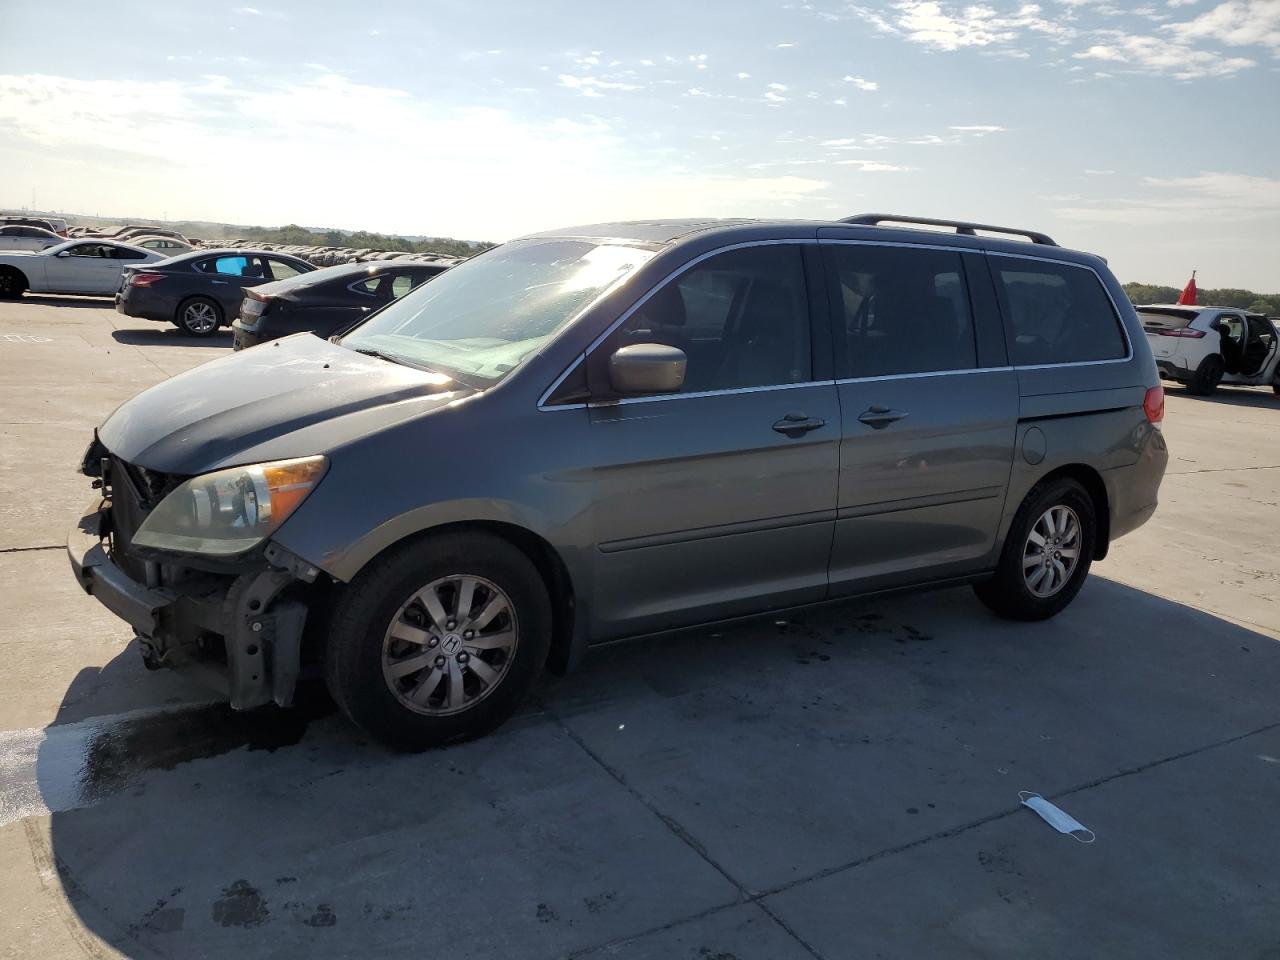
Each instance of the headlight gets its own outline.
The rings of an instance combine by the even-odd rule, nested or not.
[[[314,489],[328,466],[323,455],[226,469],[194,477],[169,493],[137,529],[132,542],[138,546],[181,552],[220,556],[236,555],[250,549],[272,534]]]

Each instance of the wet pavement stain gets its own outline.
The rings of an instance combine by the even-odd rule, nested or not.
[[[256,927],[270,920],[270,912],[259,891],[250,885],[247,880],[242,879],[236,881],[223,891],[223,896],[212,904],[212,919],[223,927]]]
[[[271,707],[253,711],[233,711],[227,704],[214,704],[124,720],[95,732],[87,741],[81,777],[83,799],[91,803],[131,787],[139,774],[153,770],[170,770],[183,763],[218,756],[242,748],[270,751],[298,744],[312,721],[333,713],[337,706],[319,691],[307,696],[289,710]]]

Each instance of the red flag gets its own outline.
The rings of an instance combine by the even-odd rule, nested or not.
[[[1197,288],[1195,278],[1195,271],[1193,271],[1191,278],[1186,285],[1181,294],[1177,302],[1180,305],[1191,305],[1193,306],[1197,304]]]

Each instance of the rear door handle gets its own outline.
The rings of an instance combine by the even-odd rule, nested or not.
[[[810,431],[823,427],[826,422],[820,418],[811,418],[802,413],[791,413],[773,424],[773,430],[792,438],[797,438]]]
[[[894,410],[878,405],[873,405],[859,416],[857,420],[876,429],[882,429],[890,424],[908,416],[907,412]]]

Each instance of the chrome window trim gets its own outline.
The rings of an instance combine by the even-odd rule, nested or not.
[[[715,248],[680,266],[659,281],[584,349],[540,396],[537,405],[538,411],[576,410],[655,400],[667,400],[791,388],[810,384],[823,385],[831,383],[839,385],[890,380],[1028,370],[1054,369],[1128,363],[1134,358],[1133,345],[1120,308],[1104,280],[1094,267],[1049,255],[1016,254],[975,247],[885,240],[819,237],[746,241]],[[802,383],[633,398],[583,403],[547,405],[547,400],[599,345],[660,289],[680,275],[710,257],[738,249],[782,244],[806,245],[853,245],[932,250],[962,254],[966,252],[989,257],[1002,257],[1040,262],[1046,261],[1091,272],[1103,290],[1115,313],[1126,348],[1126,356],[1119,358],[1090,361],[1069,361],[1041,364],[1011,364],[995,367],[944,370],[862,377],[840,378],[829,381],[806,381]]]
[[[808,380],[794,383],[767,385],[716,390],[634,397],[627,397],[609,400],[595,401],[580,405],[590,409],[606,409],[621,405],[734,395],[795,389],[805,387],[835,386],[836,380]]]
[[[841,378],[834,381],[837,385],[842,385],[886,381],[948,376],[958,376],[1015,371],[1015,367],[1008,365],[1003,366],[931,371],[862,377]]]

